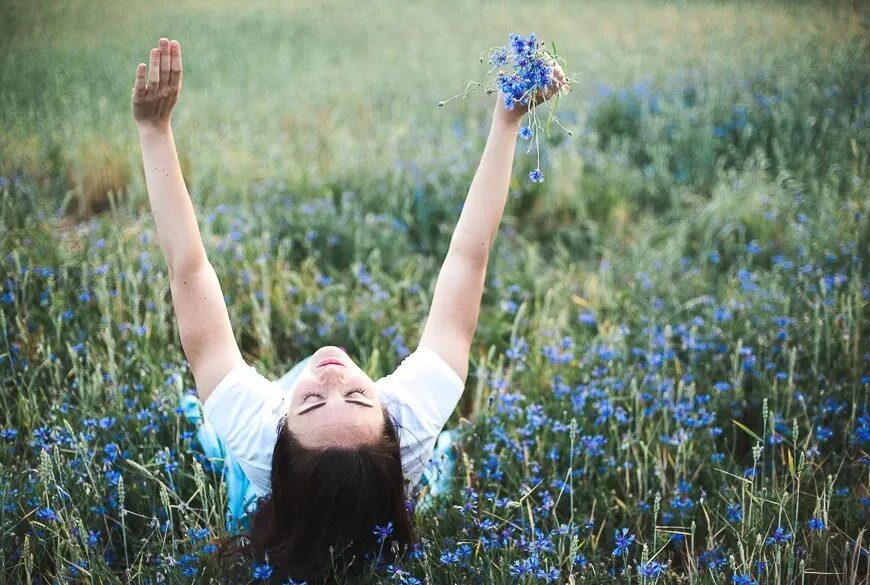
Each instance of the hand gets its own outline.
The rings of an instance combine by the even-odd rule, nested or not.
[[[535,100],[530,100],[528,104],[522,104],[515,101],[513,110],[507,110],[504,104],[504,93],[499,89],[499,111],[510,121],[516,123],[532,108],[548,100],[558,93],[570,91],[571,87],[567,80],[566,76],[559,63],[554,60],[552,62],[552,74],[550,84],[542,90],[536,90]]]
[[[566,76],[559,63],[553,60],[553,69],[551,83],[543,91],[539,91],[534,102],[533,107],[553,97],[556,93],[560,93],[564,88],[565,92],[570,91],[571,87],[567,82]]]
[[[150,55],[150,70],[146,79],[146,64],[141,62],[137,67],[135,82],[132,92],[132,105],[133,115],[139,127],[165,129],[169,127],[171,112],[180,94],[182,86],[182,64],[180,44],[176,40],[170,41],[164,37],[158,40],[159,48],[152,48]]]

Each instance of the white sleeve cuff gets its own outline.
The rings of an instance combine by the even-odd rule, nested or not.
[[[210,419],[213,418],[213,414],[219,403],[223,402],[228,389],[234,386],[254,368],[243,361],[232,368],[224,377],[207,397],[203,405],[203,412],[205,417]]]

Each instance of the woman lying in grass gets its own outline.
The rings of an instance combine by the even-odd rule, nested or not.
[[[386,560],[413,543],[412,513],[406,506],[406,496],[419,479],[432,454],[434,443],[464,390],[470,346],[477,324],[489,253],[506,202],[520,120],[532,103],[508,110],[501,94],[496,102],[489,136],[436,283],[432,303],[418,346],[391,374],[374,381],[338,346],[323,346],[312,355],[287,392],[244,362],[234,336],[219,281],[202,244],[194,211],[179,166],[169,117],[182,88],[182,60],[179,42],[162,38],[150,54],[150,66],[138,64],[132,96],[132,111],[138,126],[148,193],[161,248],[167,261],[170,287],[183,349],[189,363],[206,418],[260,495],[249,533],[250,552],[261,562],[267,559],[276,573],[296,579],[311,579],[325,574],[331,565],[329,548],[361,558],[381,552]],[[550,86],[534,101],[539,104],[567,85],[561,68],[554,63]]]

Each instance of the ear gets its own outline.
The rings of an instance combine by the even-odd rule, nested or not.
[[[398,441],[398,432],[401,427],[393,415],[389,411],[386,406],[387,405],[382,404],[382,410],[384,417],[384,429],[383,436],[391,441]]]

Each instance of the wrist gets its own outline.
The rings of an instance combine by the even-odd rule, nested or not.
[[[507,110],[502,99],[498,99],[495,105],[495,109],[493,118],[494,122],[509,129],[519,130],[521,120],[525,112],[521,110],[516,105],[513,110]]]
[[[137,123],[137,130],[140,138],[147,137],[166,135],[171,133],[171,125],[168,123]]]

